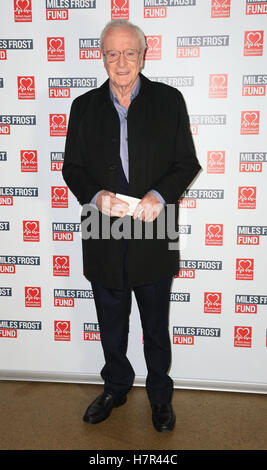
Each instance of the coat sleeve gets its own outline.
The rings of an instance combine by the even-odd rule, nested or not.
[[[73,102],[71,107],[66,138],[64,161],[62,171],[63,178],[67,185],[78,201],[82,205],[86,203],[89,203],[95,194],[102,189],[87,171],[84,162],[86,151],[90,151],[90,149],[85,149],[84,146],[85,145],[80,126],[83,114],[83,107],[78,97]]]
[[[190,128],[189,117],[187,111],[185,102],[182,94],[178,91],[177,97],[178,115],[178,124],[176,134],[176,139],[175,157],[167,172],[153,185],[153,189],[159,192],[168,204],[176,203],[178,199],[179,199],[198,173],[201,168],[197,158]]]

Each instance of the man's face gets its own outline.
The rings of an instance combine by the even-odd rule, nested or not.
[[[111,84],[115,87],[128,87],[133,88],[143,64],[143,55],[144,51],[141,50],[141,46],[139,38],[133,30],[129,28],[124,29],[118,29],[110,30],[106,35],[104,41],[104,53],[111,50],[123,51],[130,48],[140,51],[140,53],[135,61],[126,60],[123,54],[120,55],[118,61],[110,63],[104,55],[104,64],[110,79]]]

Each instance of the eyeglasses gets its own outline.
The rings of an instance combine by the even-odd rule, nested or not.
[[[109,63],[111,63],[115,62],[119,60],[121,53],[125,58],[126,60],[131,61],[135,61],[139,55],[141,53],[138,50],[129,48],[123,51],[114,50],[110,50],[103,54],[106,58]]]

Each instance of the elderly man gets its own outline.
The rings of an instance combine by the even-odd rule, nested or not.
[[[135,377],[134,371],[126,355],[131,304],[131,291],[133,290],[138,304],[143,332],[144,352],[147,368],[146,389],[152,410],[152,421],[156,430],[160,432],[172,431],[175,424],[175,413],[172,407],[173,382],[168,373],[171,362],[171,348],[168,324],[169,299],[172,279],[179,269],[179,251],[169,244],[178,240],[168,234],[168,208],[172,207],[171,220],[178,227],[178,199],[200,170],[193,145],[185,103],[180,92],[167,85],[150,81],[141,74],[146,46],[145,36],[138,27],[124,20],[117,20],[107,24],[101,35],[101,46],[105,67],[109,78],[102,86],[76,98],[72,104],[66,142],[63,176],[68,186],[83,207],[82,222],[86,221],[86,214],[95,215],[90,229],[99,228],[99,236],[94,236],[83,233],[83,267],[86,278],[91,281],[105,361],[101,374],[104,382],[104,390],[87,409],[83,419],[89,423],[99,423],[109,416],[113,408],[124,404]],[[110,237],[104,236],[101,230],[108,220],[112,224],[126,221],[130,230],[123,230],[121,239],[111,231]],[[137,198],[133,211],[129,213],[129,202],[124,196]],[[146,228],[152,229],[152,236],[147,236]]]

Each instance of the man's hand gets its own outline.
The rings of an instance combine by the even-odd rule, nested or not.
[[[163,206],[159,199],[152,193],[148,192],[142,199],[138,205],[137,205],[132,218],[136,219],[137,217],[141,220],[147,222],[151,222],[158,217],[159,214],[163,207]]]
[[[99,210],[103,213],[109,216],[123,217],[127,214],[129,206],[128,202],[123,201],[118,198],[116,198],[115,193],[108,191],[104,190],[102,191],[101,191],[97,197],[96,201],[96,205]]]

